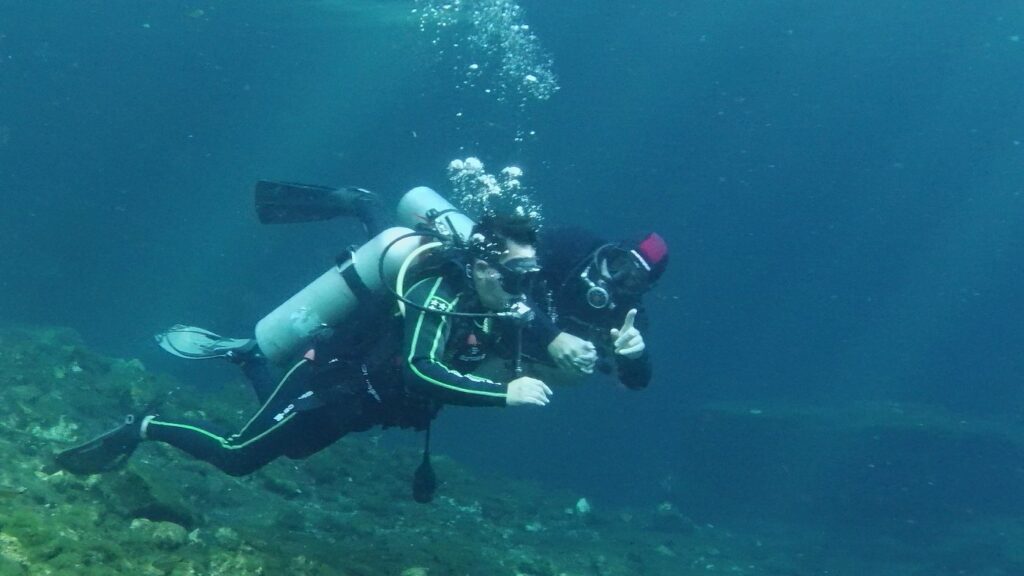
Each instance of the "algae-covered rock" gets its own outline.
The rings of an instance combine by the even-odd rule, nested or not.
[[[147,519],[139,518],[131,522],[130,529],[141,534],[143,538],[153,543],[159,548],[167,550],[174,550],[188,543],[188,531],[182,526],[171,522],[159,521],[154,522]]]
[[[695,530],[695,526],[692,520],[684,515],[672,504],[668,502],[663,502],[656,507],[655,512],[650,519],[650,524],[651,528],[658,531],[684,533],[690,533]]]
[[[187,504],[186,500],[179,490],[172,486],[154,480],[130,470],[103,475],[95,487],[108,497],[112,511],[126,518],[143,518],[154,521],[172,522],[192,529],[199,523],[200,514]]]
[[[271,474],[263,474],[257,473],[262,483],[263,487],[267,490],[278,494],[286,498],[295,498],[303,493],[300,484],[290,479],[281,478]]]
[[[498,477],[482,479],[444,455],[435,456],[434,465],[444,482],[433,505],[424,506],[411,501],[408,479],[422,457],[418,446],[395,449],[371,435],[354,434],[306,460],[279,459],[249,477],[233,478],[168,446],[145,441],[122,470],[83,478],[53,469],[53,453],[111,428],[125,414],[159,401],[160,416],[179,419],[188,414],[233,432],[245,423],[256,408],[251,389],[242,379],[188,394],[170,377],[151,374],[137,361],[105,358],[88,349],[76,333],[62,330],[0,330],[0,458],[6,463],[0,473],[0,575],[149,576],[248,576],[280,574],[295,576],[436,576],[459,574],[605,575],[625,574],[638,563],[627,560],[632,555],[651,555],[643,567],[650,576],[680,572],[652,567],[661,559],[682,565],[687,548],[677,543],[678,531],[636,534],[652,524],[652,511],[636,514],[637,521],[596,529],[564,513],[565,503],[575,501],[570,495],[517,483]],[[655,553],[653,541],[671,548],[678,557]],[[728,554],[728,543],[715,542],[723,557]],[[545,528],[535,533],[522,529],[531,523]],[[597,554],[606,558],[595,571]]]
[[[0,556],[0,574],[7,576],[20,576],[29,574],[27,565],[16,562],[5,557]]]
[[[160,548],[173,550],[187,544],[188,533],[184,527],[170,522],[156,522],[156,528],[152,534],[153,542]]]
[[[78,438],[78,434],[79,424],[70,421],[62,414],[56,423],[48,427],[43,427],[37,424],[32,426],[29,430],[30,434],[40,439],[53,441],[70,443],[75,442]]]
[[[230,550],[237,549],[241,544],[241,539],[237,531],[229,527],[218,527],[214,533],[214,538],[217,544],[223,548]]]
[[[231,553],[219,553],[214,556],[210,564],[209,576],[260,576],[268,573],[259,557],[250,549],[242,549]]]
[[[168,576],[200,576],[204,573],[199,569],[196,566],[192,561],[185,561],[177,564],[171,571]]]
[[[25,567],[29,564],[29,559],[19,539],[9,534],[0,533],[0,555],[9,565]]]

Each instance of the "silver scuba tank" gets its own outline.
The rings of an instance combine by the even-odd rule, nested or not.
[[[432,214],[440,214],[435,223],[442,235],[449,233],[448,227],[464,239],[468,239],[475,225],[474,221],[453,206],[450,202],[429,187],[421,186],[410,190],[403,196],[398,205],[397,210],[398,223],[402,226],[415,228],[419,225],[430,221]]]
[[[434,239],[412,236],[404,239],[387,248],[398,237],[411,233],[418,224],[429,222],[433,214],[441,214],[435,224],[442,235],[454,232],[466,240],[475,225],[471,219],[460,212],[449,202],[430,188],[420,186],[405,193],[397,206],[398,222],[407,227],[393,227],[382,232],[355,251],[350,259],[328,270],[257,323],[255,335],[259,348],[268,359],[276,363],[290,362],[307,349],[317,338],[342,325],[360,303],[360,297],[381,293],[385,289],[385,281],[393,288],[400,269],[420,245]],[[384,278],[380,277],[380,259],[385,249]]]
[[[393,227],[382,232],[355,251],[347,261],[331,268],[258,322],[255,329],[255,336],[260,349],[269,360],[279,363],[292,360],[306,349],[317,337],[342,324],[360,304],[360,296],[379,294],[387,281],[393,286],[399,268],[413,250],[421,244],[421,238],[413,236],[399,241],[390,248],[385,256],[384,269],[385,278],[381,278],[379,264],[383,250],[397,238],[413,231],[407,228]]]

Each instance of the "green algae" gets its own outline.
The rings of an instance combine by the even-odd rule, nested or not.
[[[646,510],[613,510],[597,502],[584,514],[575,506],[580,496],[468,470],[440,453],[433,463],[444,483],[432,505],[418,505],[410,499],[409,479],[421,456],[417,449],[393,447],[373,433],[354,435],[304,461],[280,460],[245,478],[232,478],[160,444],[144,444],[123,471],[81,478],[57,471],[50,462],[54,452],[102,431],[139,406],[159,402],[162,412],[208,419],[231,429],[254,406],[251,392],[243,382],[230,382],[199,395],[175,393],[181,386],[169,377],[150,373],[137,361],[105,358],[92,351],[70,329],[0,329],[0,541],[0,576],[82,575],[235,576],[282,574],[301,576],[629,576],[873,574],[891,576],[955,573],[1005,575],[1024,573],[1024,531],[1018,518],[970,513],[968,520],[932,545],[908,550],[907,540],[865,539],[862,551],[849,541],[841,551],[828,535],[797,526],[756,522],[739,533],[691,519],[683,501],[702,486],[695,479],[666,481],[663,503]],[[1021,423],[967,421],[933,408],[888,403],[838,409],[801,406],[708,406],[696,414],[685,442],[715,466],[716,491],[731,478],[777,479],[774,497],[785,496],[780,485],[800,493],[790,501],[821,507],[825,498],[846,499],[851,510],[866,502],[857,492],[879,473],[878,461],[892,467],[908,441],[957,463],[964,454],[990,454],[985,463],[1023,450]],[[777,464],[796,455],[832,474],[864,474],[858,490],[840,490],[807,474],[802,485]],[[905,523],[903,530],[922,531],[921,524]],[[945,510],[950,519],[964,518],[957,510]],[[905,493],[878,491],[877,497]]]
[[[103,475],[76,478],[52,467],[53,453],[114,425],[123,414],[158,401],[162,413],[192,415],[233,427],[253,405],[252,393],[240,380],[198,395],[175,394],[180,385],[166,376],[151,374],[137,361],[105,358],[90,350],[73,330],[13,328],[0,331],[0,455],[5,461],[0,480],[0,575],[247,575],[287,574],[299,576],[477,575],[588,576],[690,574],[694,542],[710,542],[724,551],[723,531],[697,530],[688,520],[659,518],[657,510],[618,513],[599,509],[584,516],[572,511],[579,496],[500,478],[481,478],[440,454],[434,464],[444,481],[435,503],[420,506],[411,500],[409,480],[420,458],[418,449],[392,447],[371,433],[351,436],[305,461],[280,460],[245,478],[233,478],[162,445],[143,444],[125,469]],[[715,574],[703,566],[691,573]]]

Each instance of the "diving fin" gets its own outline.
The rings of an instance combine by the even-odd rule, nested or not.
[[[58,453],[55,457],[56,464],[62,469],[76,475],[86,475],[112,471],[123,466],[141,442],[140,423],[136,423],[134,415],[128,415],[120,426],[84,443]]]
[[[256,347],[256,341],[252,339],[244,339],[226,338],[201,328],[178,324],[165,331],[154,336],[158,345],[166,351],[176,356],[187,359],[203,359],[229,357],[235,357],[253,352]]]
[[[326,220],[341,216],[353,216],[359,218],[372,238],[381,230],[381,203],[376,194],[365,189],[354,187],[337,188],[288,182],[258,181],[255,187],[255,207],[261,223],[268,224],[308,222]]]

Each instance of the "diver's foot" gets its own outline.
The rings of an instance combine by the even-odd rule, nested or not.
[[[94,474],[116,470],[125,464],[143,438],[142,427],[148,421],[148,417],[138,421],[134,415],[127,415],[121,425],[89,441],[58,453],[54,458],[58,467],[73,474],[82,475]]]
[[[241,365],[253,362],[263,361],[265,358],[259,348],[255,339],[250,339],[247,343],[239,347],[230,349],[225,352],[224,356],[229,362]]]

